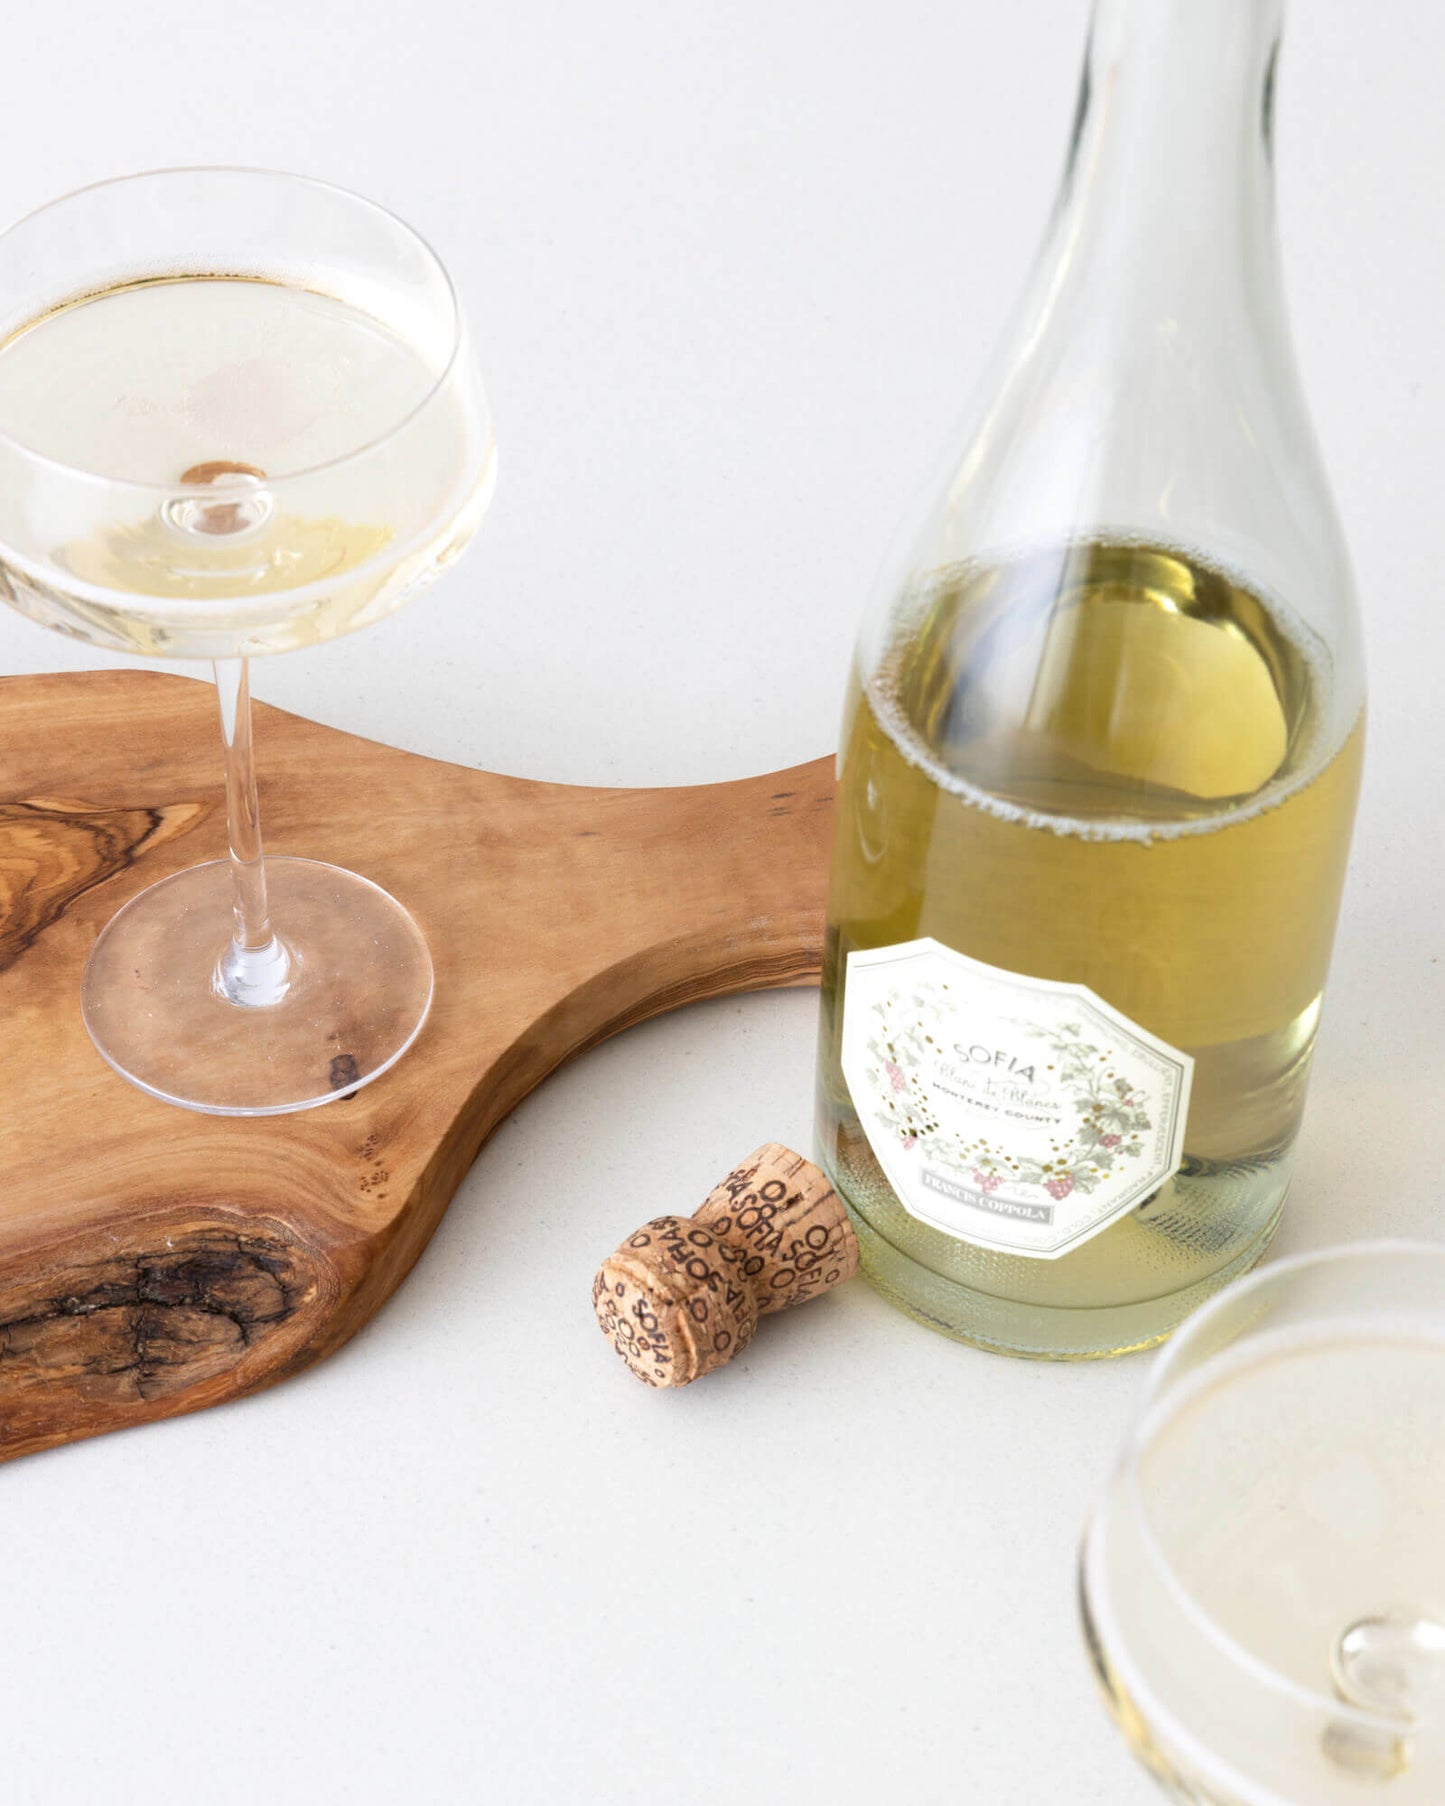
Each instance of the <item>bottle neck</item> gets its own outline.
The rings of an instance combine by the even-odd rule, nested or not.
[[[1278,289],[1271,138],[1275,71],[1284,0],[1096,0],[1075,127],[1055,221],[1055,256],[1070,262],[1086,248],[1090,261],[1118,276],[1123,258],[1132,291],[1142,305],[1167,306],[1170,292],[1199,281],[1262,301]]]
[[[865,670],[881,665],[944,574],[995,567],[1063,548],[1122,543],[1171,549],[1226,576],[1239,589],[1279,604],[1318,638],[1323,673],[1334,650],[1339,661],[1328,681],[1329,733],[1344,738],[1361,703],[1356,616],[1349,568],[1294,363],[1276,239],[1270,130],[1282,0],[1096,0],[1082,92],[1060,201],[1028,287],[963,426],[944,481],[897,563],[886,567],[877,637],[864,639]],[[979,608],[976,644],[1002,665],[1013,655],[1002,617]]]

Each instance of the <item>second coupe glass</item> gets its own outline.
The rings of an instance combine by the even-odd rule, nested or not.
[[[1120,1728],[1172,1797],[1196,1806],[1433,1806],[1445,1799],[1445,1244],[1369,1243],[1278,1263],[1228,1289],[1191,1321],[1156,1364],[1144,1412],[1086,1538],[1082,1577],[1086,1635],[1096,1669]]]

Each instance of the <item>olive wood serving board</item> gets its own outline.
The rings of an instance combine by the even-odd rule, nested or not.
[[[99,929],[136,891],[189,864],[225,856],[226,836],[214,691],[192,678],[110,670],[0,681],[0,1459],[220,1403],[274,1383],[334,1350],[372,1316],[415,1263],[482,1142],[520,1100],[566,1058],[626,1026],[698,998],[817,979],[833,785],[831,759],[755,779],[692,788],[594,789],[513,779],[415,756],[257,705],[257,744],[267,848],[342,863],[379,882],[412,909],[431,945],[437,978],[432,1015],[412,1050],[374,1085],[308,1113],[253,1119],[204,1116],[153,1100],[118,1077],[91,1047],[78,1007],[81,970]]]

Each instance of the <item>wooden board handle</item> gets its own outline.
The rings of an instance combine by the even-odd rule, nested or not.
[[[0,680],[0,1131],[7,1190],[0,1211],[0,1458],[212,1404],[270,1384],[339,1346],[381,1306],[417,1258],[480,1146],[513,1106],[564,1059],[636,1021],[705,996],[814,981],[820,968],[833,761],[739,782],[678,789],[613,790],[534,783],[422,759],[261,706],[256,713],[261,792],[270,849],[343,863],[392,890],[422,923],[436,963],[437,999],[422,1038],[391,1074],[351,1098],[299,1116],[249,1120],[200,1116],[152,1101],[110,1072],[86,1038],[77,1003],[81,968],[99,927],[135,892],[185,866],[226,853],[213,689],[188,678],[110,671]]]

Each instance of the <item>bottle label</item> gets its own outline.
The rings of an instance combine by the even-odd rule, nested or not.
[[[1052,982],[1000,970],[925,938],[848,955],[842,1039],[842,1069],[868,1141],[899,1201],[916,1219],[972,1244],[1010,1254],[1054,1259],[1076,1248],[1146,1200],[1181,1164],[1193,1058],[1158,1039],[1081,985]]]

